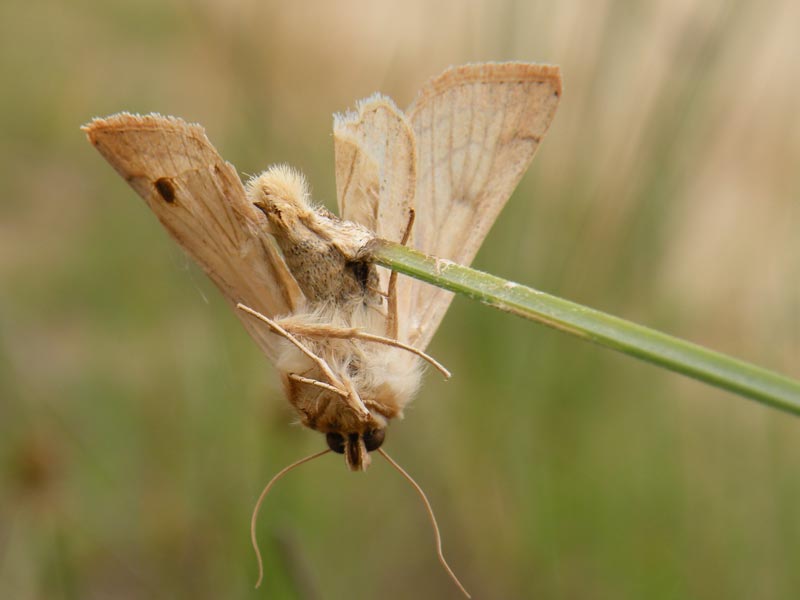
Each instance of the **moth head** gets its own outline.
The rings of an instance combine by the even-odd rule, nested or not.
[[[377,428],[361,433],[344,434],[337,432],[330,432],[326,434],[326,441],[330,450],[344,455],[347,466],[352,471],[365,471],[372,461],[369,453],[380,448],[385,438],[385,428]]]
[[[305,178],[301,173],[286,165],[280,164],[271,167],[247,183],[247,195],[249,200],[266,215],[276,235],[285,234],[294,230],[301,219],[307,218],[313,211],[310,204],[308,188]]]

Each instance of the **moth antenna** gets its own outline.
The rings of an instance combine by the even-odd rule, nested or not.
[[[267,324],[274,332],[284,337],[292,343],[317,364],[333,386],[338,388],[337,384],[341,385],[341,383],[331,370],[327,363],[322,358],[315,354],[276,322],[255,310],[241,303],[237,303],[237,308],[253,316]],[[347,393],[339,389],[338,393],[347,398]]]
[[[467,598],[472,598],[452,570],[444,557],[442,549],[442,541],[437,522],[431,505],[426,495],[422,489],[410,475],[381,448],[377,448],[377,452],[381,454],[387,462],[403,476],[412,486],[416,490],[423,502],[431,522],[435,537],[438,559],[452,580]]]
[[[389,314],[387,320],[386,332],[388,337],[397,339],[398,335],[399,322],[398,315],[396,287],[398,275],[396,271],[392,270],[389,278],[387,294],[386,293]],[[415,219],[415,209],[409,208],[409,218],[404,233],[400,242],[402,246],[406,246],[410,237]]]
[[[259,511],[266,496],[274,484],[290,471],[303,464],[330,452],[329,448],[301,459],[285,467],[274,476],[266,485],[258,499],[254,508],[251,519],[251,527],[250,531],[252,544],[257,558],[259,574],[255,588],[259,588],[263,579],[263,562],[256,536],[256,524]]]

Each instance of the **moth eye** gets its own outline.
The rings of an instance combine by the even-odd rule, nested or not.
[[[329,449],[339,454],[343,454],[345,449],[345,438],[341,434],[334,432],[330,432],[326,434],[326,441]]]
[[[363,440],[367,451],[370,452],[380,448],[385,438],[385,429],[376,429],[366,432],[363,436]]]

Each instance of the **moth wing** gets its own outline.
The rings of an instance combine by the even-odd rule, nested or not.
[[[467,265],[471,263],[483,240],[531,161],[554,116],[561,93],[561,79],[558,67],[521,63],[486,63],[450,68],[424,85],[406,114],[415,132],[417,155],[416,217],[412,246],[425,253]],[[452,293],[415,280],[408,282],[410,298],[409,311],[400,317],[411,320],[405,341],[421,349],[428,345],[452,299]]]
[[[388,97],[377,94],[358,102],[356,111],[334,116],[334,133],[335,167],[338,205],[341,218],[361,224],[381,238],[397,242],[401,240],[409,222],[410,211],[414,206],[417,164],[414,134],[406,117]],[[403,315],[408,312],[408,288],[399,282],[397,289],[398,314]],[[389,272],[381,268],[380,273],[381,290],[387,290]],[[400,319],[401,332],[404,319]]]
[[[89,140],[115,169],[145,201],[172,237],[205,271],[232,305],[240,302],[268,316],[292,313],[304,302],[303,296],[261,220],[263,216],[247,202],[243,185],[233,166],[223,160],[207,138],[203,128],[176,118],[157,115],[140,116],[121,113],[107,118],[93,120],[83,128]],[[237,314],[252,337],[272,361],[276,355],[276,338],[259,322],[237,310]]]
[[[366,227],[385,240],[400,241],[409,219],[409,209],[413,207],[416,182],[416,157],[413,131],[404,115],[388,97],[377,94],[358,102],[357,111],[334,116],[335,171],[340,215],[343,219],[356,222]]]

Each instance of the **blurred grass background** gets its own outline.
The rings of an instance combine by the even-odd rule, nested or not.
[[[339,458],[327,457],[287,477],[268,500],[259,525],[268,575],[263,589],[252,591],[257,569],[248,541],[249,514],[264,482],[286,463],[321,447],[322,438],[295,425],[270,368],[203,274],[187,260],[136,196],[86,142],[78,127],[92,117],[122,110],[173,114],[202,123],[225,157],[247,174],[284,160],[306,171],[318,200],[334,204],[331,114],[380,89],[406,107],[422,83],[452,63],[515,59],[560,64],[566,80],[563,101],[546,142],[477,259],[476,266],[800,378],[800,5],[794,0],[741,1],[459,2],[270,2],[235,0],[110,2],[10,0],[0,8],[0,598],[456,598],[457,593],[435,560],[431,531],[414,492],[380,461],[365,475],[348,474]],[[450,563],[477,598],[798,598],[800,590],[800,420],[458,298],[431,349],[456,375],[446,384],[431,374],[405,421],[391,427],[386,448],[422,483],[437,510]]]

